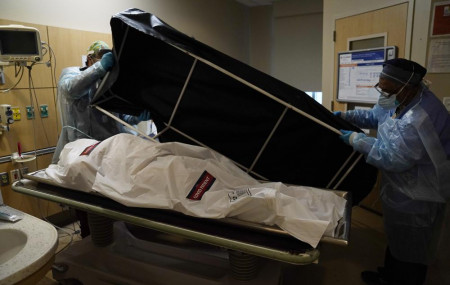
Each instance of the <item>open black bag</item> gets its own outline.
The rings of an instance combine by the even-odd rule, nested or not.
[[[222,53],[174,29],[152,14],[136,9],[130,9],[112,16],[111,25],[116,63],[112,71],[106,76],[91,104],[107,111],[139,115],[143,110],[149,110],[158,129],[160,142],[175,141],[206,146],[230,158],[255,178],[291,184],[343,190],[351,192],[353,204],[357,204],[369,193],[376,181],[377,170],[368,164],[350,147],[339,140],[338,129],[360,130],[336,116],[303,92]]]

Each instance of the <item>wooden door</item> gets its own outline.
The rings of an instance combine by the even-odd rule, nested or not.
[[[338,52],[350,50],[349,45],[349,40],[357,38],[369,38],[373,35],[374,37],[385,36],[385,46],[397,46],[398,50],[398,57],[404,57],[407,31],[408,3],[403,3],[389,7],[343,18],[337,19],[335,23],[336,31],[334,65],[335,71],[337,71],[337,56]],[[372,192],[359,204],[366,208],[381,213],[381,204],[379,200],[379,178]],[[347,103],[338,102],[336,99],[337,87],[337,72],[334,73],[334,82],[333,111],[345,111],[354,107],[349,108]]]

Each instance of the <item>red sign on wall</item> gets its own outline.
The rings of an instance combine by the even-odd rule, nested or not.
[[[434,9],[433,13],[433,17],[432,36],[445,35],[449,35],[450,33],[450,1],[445,1],[447,2],[440,2],[436,3]]]

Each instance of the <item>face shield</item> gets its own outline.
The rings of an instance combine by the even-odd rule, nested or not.
[[[413,64],[413,69],[408,79],[402,86],[398,91],[394,91],[392,92],[386,91],[379,87],[379,83],[377,83],[374,87],[375,90],[380,93],[380,95],[377,103],[383,108],[386,109],[390,109],[395,108],[403,103],[406,99],[406,96],[400,103],[397,99],[397,96],[403,92],[404,88],[408,85],[415,74],[414,71],[414,66]],[[404,82],[398,78],[394,75],[390,75],[382,72],[381,76],[387,77],[397,82]]]

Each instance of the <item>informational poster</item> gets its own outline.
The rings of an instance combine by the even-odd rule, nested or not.
[[[438,39],[431,39],[430,44],[428,58],[428,64],[427,68],[429,73],[450,73],[450,38],[440,38]]]
[[[376,103],[380,94],[376,91],[374,87],[378,82],[379,76],[382,70],[382,66],[386,59],[396,58],[396,47],[383,47],[376,49],[360,50],[354,51],[342,52],[338,54],[338,81],[337,100],[345,102],[368,103]]]

